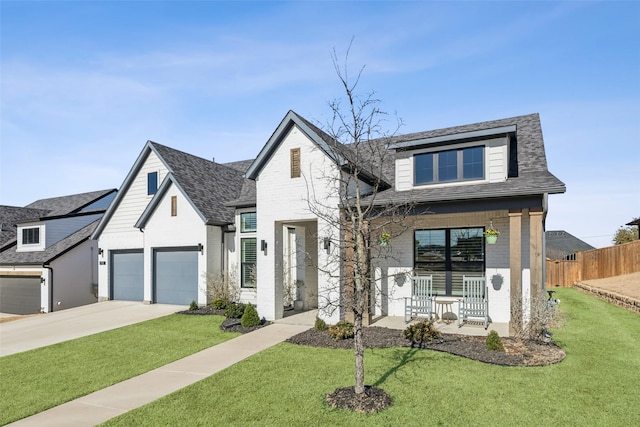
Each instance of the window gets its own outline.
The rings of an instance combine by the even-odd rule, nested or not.
[[[416,185],[445,182],[479,179],[484,178],[484,146],[478,146],[467,148],[430,153],[414,154],[414,181]]]
[[[300,177],[300,148],[295,148],[290,150],[290,162],[291,174],[291,178],[296,178]]]
[[[249,212],[245,213],[240,213],[240,230],[242,233],[249,232],[255,232],[257,227],[257,221],[255,212]]]
[[[152,195],[156,193],[158,188],[158,173],[156,172],[152,172],[147,174],[147,193],[148,195]]]
[[[40,231],[39,227],[34,227],[36,228],[26,228],[22,230],[22,244],[25,245],[34,244],[38,244],[40,243],[39,238],[39,231]]]
[[[256,284],[257,248],[257,238],[243,238],[241,241],[241,288],[255,288]]]
[[[469,275],[481,276],[485,274],[483,228],[460,228],[456,229],[422,230],[415,230],[415,237],[414,268],[418,274],[433,274],[433,289],[436,295],[461,296],[462,292],[462,275]]]
[[[171,216],[173,217],[177,216],[177,196],[173,195],[175,196],[171,196]]]

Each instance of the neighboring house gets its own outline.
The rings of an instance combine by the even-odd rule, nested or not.
[[[567,259],[575,259],[575,253],[594,249],[596,248],[569,233],[562,230],[556,231],[545,231],[545,237],[546,241],[545,245],[546,251],[546,257],[550,259],[556,259],[560,260]]]
[[[327,310],[328,304],[339,303],[344,284],[329,272],[343,269],[330,254],[343,230],[338,230],[311,206],[315,200],[330,216],[340,213],[338,187],[330,181],[349,167],[342,155],[353,148],[334,142],[331,137],[298,114],[289,111],[254,161],[222,165],[148,141],[111,206],[94,233],[102,252],[99,270],[101,298],[187,304],[193,300],[201,304],[208,302],[205,276],[223,276],[241,286],[241,301],[256,303],[260,315],[270,320],[284,317],[284,305],[294,301],[305,309],[319,308],[319,316],[333,324],[345,316],[344,310]],[[539,116],[535,114],[393,137],[391,144],[382,140],[368,142],[387,153],[389,160],[378,167],[383,189],[374,200],[379,206],[412,203],[411,228],[389,241],[391,256],[376,263],[374,271],[378,292],[371,296],[372,315],[403,316],[404,298],[411,295],[410,275],[431,274],[436,295],[454,300],[452,310],[456,313],[464,275],[484,276],[488,286],[489,314],[492,322],[510,323],[512,306],[519,304],[528,312],[528,303],[544,298],[544,227],[548,194],[564,193],[565,185],[548,171]],[[375,176],[374,166],[360,174],[365,199]],[[488,245],[482,234],[491,224],[501,232],[496,244]]]
[[[0,206],[1,239],[0,244],[0,313],[27,314],[55,311],[91,303],[97,301],[97,244],[88,238],[116,194],[116,189],[106,190],[40,200],[25,207]]]
[[[223,276],[228,262],[226,254],[234,251],[233,227],[235,210],[224,204],[240,196],[244,181],[243,174],[248,164],[244,162],[223,165],[148,141],[124,181],[117,196],[91,237],[97,239],[100,250],[99,277],[99,299],[143,301],[149,303],[190,304],[193,300],[200,304],[207,304],[207,279],[216,280]]]

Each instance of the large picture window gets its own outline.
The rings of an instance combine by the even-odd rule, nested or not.
[[[24,228],[22,231],[22,244],[25,245],[34,244],[38,244],[40,243],[39,234],[40,228],[38,227],[34,227],[36,228]]]
[[[485,274],[485,266],[483,228],[451,228],[453,229],[415,230],[415,236],[414,267],[417,274],[429,274],[433,276],[433,289],[437,296],[462,296],[462,275],[474,275],[479,276]]]
[[[257,279],[256,269],[257,265],[257,238],[243,238],[241,241],[241,288],[256,288]]]
[[[478,146],[460,149],[418,154],[414,155],[414,181],[416,185],[421,185],[435,183],[480,179],[484,179],[484,146]]]

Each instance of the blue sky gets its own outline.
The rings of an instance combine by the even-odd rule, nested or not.
[[[375,91],[383,109],[404,119],[402,134],[538,112],[541,116],[549,169],[567,184],[567,194],[551,196],[546,229],[563,229],[598,247],[608,246],[616,229],[640,214],[640,2],[364,2],[66,1],[0,1],[1,36],[0,151],[0,204],[22,206],[41,198],[119,187],[147,139],[220,162],[254,158],[290,108],[311,120],[322,122],[330,115],[328,102],[342,95],[331,61],[332,48],[343,54],[353,36],[354,40],[349,60],[353,70],[366,66],[359,87],[363,93]]]

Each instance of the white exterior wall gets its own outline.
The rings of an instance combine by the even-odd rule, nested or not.
[[[220,256],[220,250],[207,248],[208,232],[203,220],[194,209],[187,199],[175,185],[171,185],[161,199],[145,226],[143,236],[144,234],[144,301],[152,301],[153,275],[153,249],[167,248],[194,247],[201,243],[204,247],[203,254],[198,255],[198,273],[199,281],[198,304],[207,304],[206,285],[207,261],[208,256]],[[171,196],[177,196],[177,216],[171,216]],[[219,230],[210,232],[218,236],[217,241],[221,241],[221,232],[219,227],[214,227]]]
[[[103,254],[99,256],[99,266],[98,270],[99,278],[99,300],[109,300],[109,283],[110,277],[109,250],[140,249],[144,248],[144,234],[134,226],[153,197],[152,195],[147,195],[147,174],[151,172],[158,172],[158,186],[169,172],[154,152],[150,152],[147,158],[124,195],[112,216],[99,237],[98,246],[103,250]],[[147,297],[145,292],[145,300],[150,301]]]
[[[270,320],[282,317],[283,308],[282,277],[278,277],[277,271],[282,269],[282,251],[283,223],[317,219],[316,215],[309,210],[309,198],[326,205],[328,214],[337,215],[338,199],[335,192],[331,192],[332,185],[327,181],[327,177],[337,173],[337,168],[316,145],[294,126],[281,143],[276,151],[263,167],[256,182],[257,190],[257,243],[258,247],[257,266],[258,281],[257,292],[258,314]],[[339,282],[318,270],[319,315],[329,323],[336,323],[340,317],[339,310],[327,310],[323,300],[337,300],[339,293]],[[301,178],[290,178],[290,152],[291,148],[300,148]],[[331,230],[328,225],[319,218],[317,228],[320,241],[323,236],[338,238],[338,230]],[[327,265],[329,258],[324,250],[318,250],[318,264],[322,266]],[[260,251],[262,239],[267,242],[266,252]]]

